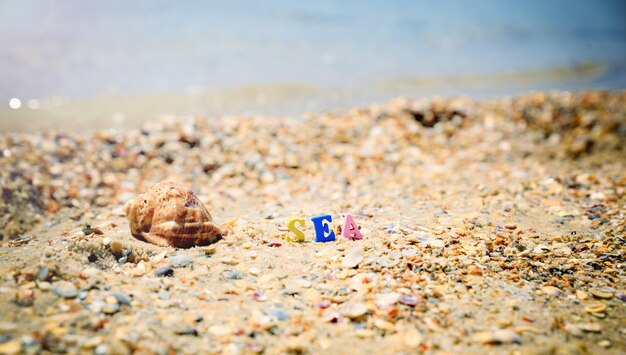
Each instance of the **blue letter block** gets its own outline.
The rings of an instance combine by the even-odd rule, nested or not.
[[[312,222],[313,222],[316,234],[316,242],[329,242],[335,240],[335,233],[328,227],[332,221],[332,216],[328,214],[324,215],[318,216],[311,218]]]

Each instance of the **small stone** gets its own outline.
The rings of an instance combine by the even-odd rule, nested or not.
[[[488,332],[480,332],[473,335],[474,340],[478,341],[484,344],[507,344],[514,343],[521,344],[521,337],[513,331],[501,329],[501,330],[492,331]]]
[[[61,281],[54,284],[54,292],[59,296],[65,298],[74,298],[78,295],[78,291],[76,287],[73,283],[66,281]]]
[[[50,281],[54,275],[55,273],[49,268],[44,266],[39,269],[38,272],[37,276],[38,280],[43,281]]]
[[[370,329],[357,329],[353,334],[359,338],[365,339],[366,338],[371,338],[375,336],[376,334],[376,332]]]
[[[414,349],[418,347],[422,342],[423,341],[422,336],[416,329],[409,329],[409,330],[405,332],[403,337],[404,343],[408,348]]]
[[[589,296],[586,292],[579,290],[577,290],[576,293],[576,297],[581,300],[586,300],[590,297]]]
[[[225,257],[221,259],[221,262],[228,265],[235,265],[239,263],[239,261],[232,257]]]
[[[168,266],[162,266],[164,267],[160,267],[155,270],[155,275],[158,276],[172,276],[174,273],[174,269]]]
[[[19,288],[16,294],[16,304],[23,307],[28,307],[33,305],[35,299],[35,295],[33,290],[32,289],[24,288]]]
[[[193,260],[190,256],[186,254],[180,253],[170,258],[169,261],[170,261],[172,266],[176,268],[184,267],[189,266],[193,264]]]
[[[558,288],[553,286],[543,286],[541,289],[543,293],[547,294],[554,297],[558,297],[562,295],[562,291]]]
[[[101,310],[103,314],[111,315],[117,313],[119,310],[119,305],[116,301],[116,303],[108,303],[104,304]]]
[[[107,344],[100,344],[94,349],[94,353],[97,355],[106,355],[110,353],[109,350],[109,345]]]
[[[222,337],[228,335],[231,331],[232,330],[228,327],[223,325],[214,325],[210,327],[209,326],[208,332],[212,335],[219,337]]]
[[[340,309],[340,314],[346,317],[353,319],[358,318],[366,314],[368,310],[365,304],[361,302],[354,303],[348,303],[343,305]]]
[[[609,340],[604,339],[604,340],[599,341],[598,344],[600,347],[607,348],[611,347],[612,344],[611,343]]]
[[[191,327],[182,327],[174,330],[174,333],[178,335],[187,335],[198,336],[198,332],[195,328]]]
[[[590,292],[595,298],[604,299],[609,299],[613,298],[614,294],[613,292],[605,290],[595,289],[591,289]]]
[[[399,302],[403,304],[411,306],[415,306],[417,303],[417,298],[412,296],[407,296],[403,295],[399,297]]]
[[[289,319],[289,317],[287,313],[284,310],[280,309],[275,309],[271,311],[270,310],[270,315],[274,317],[278,320],[281,321],[285,321]]]
[[[400,294],[393,292],[389,292],[391,293],[380,294],[375,296],[375,302],[376,306],[380,308],[385,309],[395,304],[399,300],[400,296]]]
[[[17,354],[21,352],[22,348],[21,342],[17,340],[13,340],[0,344],[0,354],[10,355]]]
[[[607,308],[606,304],[599,302],[595,302],[597,303],[593,303],[585,307],[585,311],[589,313],[600,313],[604,312]]]
[[[601,325],[598,323],[582,323],[584,324],[580,324],[580,329],[586,332],[596,333],[600,333],[602,329]]]
[[[349,251],[348,252],[342,261],[342,266],[348,268],[354,268],[359,265],[359,263],[363,260],[364,256],[364,252],[363,247],[360,245],[353,248]]]
[[[203,252],[208,255],[211,255],[215,253],[216,251],[216,246],[214,245],[210,245],[202,248]]]
[[[517,226],[515,224],[511,223],[508,223],[504,225],[504,228],[508,230],[513,230],[517,229]]]
[[[583,336],[583,332],[580,326],[576,324],[574,324],[568,323],[564,325],[563,329],[569,334],[575,337],[579,338]]]
[[[248,269],[248,271],[251,275],[256,276],[258,276],[261,272],[261,270],[255,267],[252,267]]]
[[[116,291],[115,291],[111,293],[113,297],[115,297],[118,303],[122,305],[132,306],[131,305],[131,303],[129,299],[123,293]]]
[[[262,302],[267,301],[268,297],[261,291],[255,291],[252,296],[253,300],[257,301],[258,302]]]
[[[231,270],[227,270],[223,272],[223,276],[229,279],[234,280],[239,280],[243,278],[241,274],[235,271]]]
[[[111,252],[115,257],[117,259],[121,258],[123,255],[123,248],[122,243],[116,240],[111,242],[110,247]]]

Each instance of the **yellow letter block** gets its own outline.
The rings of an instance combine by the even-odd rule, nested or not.
[[[301,242],[305,241],[305,237],[303,232],[297,228],[296,224],[298,224],[303,228],[305,224],[305,222],[304,218],[292,218],[288,221],[287,225],[288,229],[294,234],[288,234],[284,237],[289,241],[294,242]]]

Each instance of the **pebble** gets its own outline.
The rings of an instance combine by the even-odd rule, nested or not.
[[[193,264],[193,260],[189,255],[182,253],[180,253],[170,258],[169,260],[172,266],[176,268],[184,267],[189,266]]]
[[[223,257],[221,260],[222,263],[229,265],[235,265],[239,263],[239,261],[232,257],[226,256],[228,257]]]
[[[547,294],[554,297],[558,297],[562,295],[562,291],[558,288],[553,286],[543,286],[541,289],[543,293]]]
[[[612,344],[611,343],[609,340],[604,339],[604,340],[599,341],[598,344],[600,347],[607,348],[611,347]]]
[[[111,252],[115,257],[117,259],[123,257],[123,246],[121,242],[116,240],[110,243],[110,248]]]
[[[243,276],[239,273],[235,271],[229,270],[227,270],[223,272],[224,277],[225,277],[228,279],[235,280],[239,280],[243,278]]]
[[[40,267],[38,272],[37,275],[38,280],[43,281],[50,281],[54,275],[55,274],[50,268],[43,266],[45,267]]]
[[[13,340],[0,344],[0,354],[2,354],[11,355],[20,353],[22,350],[22,345],[20,341],[16,340]]]
[[[514,332],[510,330],[503,330],[490,331],[486,332],[481,332],[474,334],[473,338],[477,341],[486,344],[508,344],[515,343],[520,344],[522,341],[520,336]]]
[[[597,289],[591,289],[590,292],[595,298],[604,299],[609,299],[613,298],[614,294],[614,293],[609,291]]]
[[[275,309],[270,311],[270,315],[274,317],[278,320],[281,321],[285,321],[289,319],[289,317],[287,313],[284,310],[280,309]]]
[[[113,297],[115,297],[118,303],[122,305],[132,306],[130,301],[126,295],[120,292],[116,291],[115,291],[111,293]]]
[[[357,267],[364,257],[364,252],[363,247],[360,245],[349,250],[346,255],[343,259],[342,262],[342,266],[348,268],[353,268]]]
[[[606,304],[599,302],[595,302],[597,303],[593,303],[585,307],[585,311],[589,313],[600,313],[604,312],[607,308]]]
[[[602,330],[602,328],[600,324],[598,323],[583,323],[579,325],[581,330],[592,333],[600,333]]]
[[[340,314],[344,316],[349,318],[354,319],[358,318],[364,315],[368,312],[368,309],[364,303],[360,302],[351,303],[343,304],[340,308]]]
[[[399,298],[399,302],[403,304],[411,306],[415,306],[417,303],[417,298],[412,296],[408,296],[402,295]]]
[[[203,252],[208,255],[211,255],[215,253],[216,251],[216,246],[214,245],[210,245],[208,246],[202,247]]]
[[[388,293],[376,295],[375,300],[375,304],[380,308],[385,309],[393,305],[398,302],[400,298],[400,294],[393,292],[389,292],[391,293]]]
[[[28,307],[33,305],[35,299],[35,295],[33,290],[32,289],[24,288],[19,288],[16,294],[16,304],[23,307]]]
[[[174,272],[174,269],[168,266],[162,266],[164,267],[160,267],[155,270],[155,275],[158,276],[173,276]]]
[[[422,342],[423,340],[422,334],[415,329],[411,329],[407,331],[406,331],[403,336],[404,343],[408,348],[413,349],[417,348]]]
[[[66,281],[60,281],[53,284],[55,294],[56,294],[61,297],[66,298],[75,298],[78,294],[78,290],[74,284],[70,282]]]
[[[117,313],[119,311],[120,307],[118,303],[105,303],[101,309],[101,312],[105,314],[110,315]]]
[[[179,327],[181,328],[176,328],[174,331],[175,334],[180,335],[185,335],[198,336],[199,333],[198,332],[196,328],[190,327]]]

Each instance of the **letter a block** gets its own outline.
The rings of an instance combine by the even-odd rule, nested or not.
[[[355,222],[352,216],[353,215],[347,214],[349,215],[346,215],[345,223],[342,231],[342,235],[347,238],[355,240],[359,239],[363,239],[363,236]]]

